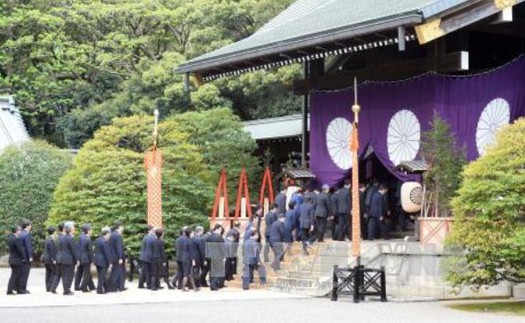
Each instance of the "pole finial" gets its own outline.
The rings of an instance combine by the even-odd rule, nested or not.
[[[361,110],[361,108],[358,103],[358,98],[357,83],[357,79],[358,78],[354,77],[354,105],[352,106],[352,110],[354,113],[354,121],[357,125],[359,122],[359,114]]]
[[[158,109],[155,109],[154,112],[154,124],[153,141],[154,141],[153,144],[154,149],[158,148],[157,147],[158,139],[158,125],[159,113]]]

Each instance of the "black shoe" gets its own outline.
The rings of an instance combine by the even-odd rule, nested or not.
[[[50,293],[55,294],[57,294],[56,290],[50,290]]]
[[[81,288],[79,287],[75,287],[74,290],[77,291],[81,291]]]
[[[104,291],[97,291],[97,294],[106,294],[106,292]]]
[[[164,289],[164,287],[163,286],[159,286],[158,289]]]
[[[82,290],[83,293],[87,293],[91,292],[91,290],[85,289]]]
[[[125,287],[118,290],[118,291],[122,292],[127,290],[128,288]]]
[[[64,292],[63,295],[69,295],[67,296],[71,295],[74,295],[74,293],[70,291],[66,291],[68,292]]]
[[[26,290],[25,291],[21,291],[16,294],[30,294],[30,292]]]
[[[8,291],[7,290],[6,295],[17,295],[12,291]]]
[[[143,289],[146,288],[142,285],[139,285],[138,287],[139,289]]]

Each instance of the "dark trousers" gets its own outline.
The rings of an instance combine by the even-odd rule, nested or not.
[[[105,293],[107,288],[107,275],[108,267],[106,266],[96,266],[97,270],[98,277],[97,286],[97,293]]]
[[[265,236],[265,244],[263,252],[264,262],[269,262],[269,255],[271,247],[270,244],[269,240],[269,236]],[[244,273],[244,270],[243,271]]]
[[[151,264],[150,285],[152,290],[158,290],[160,286],[160,277],[162,276],[163,272],[163,263],[160,261],[153,261]]]
[[[345,213],[340,213],[338,216],[338,240],[340,241],[344,241],[345,239],[346,238],[351,239],[349,229],[351,226],[351,222],[350,215]]]
[[[228,281],[230,281],[234,279],[234,276],[232,275],[236,274],[237,268],[237,257],[228,257],[226,258],[225,267],[225,279]]]
[[[250,264],[244,264],[243,270],[242,283],[242,288],[246,290],[249,289],[249,284],[254,282],[254,272],[256,268],[256,265]]]
[[[194,267],[193,265],[192,272],[191,276],[192,275],[195,285],[196,289],[197,288],[203,287],[202,275],[203,269],[203,264],[198,262],[197,261]]]
[[[109,286],[110,286],[109,290],[111,291],[122,290],[124,289],[125,273],[125,269],[124,264],[118,264],[118,262],[114,263],[113,263],[111,271],[109,278]]]
[[[271,245],[274,254],[274,258],[271,267],[275,270],[279,270],[280,268],[280,264],[283,258],[284,254],[284,246],[282,242],[272,242]]]
[[[19,292],[22,292],[27,291],[27,284],[29,276],[31,264],[31,263],[27,261],[23,263],[22,263],[20,271],[20,285],[18,286]]]
[[[91,270],[91,263],[86,263],[79,266],[83,268],[82,273],[82,277],[81,281],[80,288],[82,291],[95,290],[95,285],[93,281]]]
[[[141,261],[141,265],[142,271],[140,276],[138,286],[139,284],[139,288],[144,288],[144,284],[146,284],[146,288],[151,289],[151,280],[152,264],[151,262],[147,262]]]
[[[56,266],[57,273],[54,277],[50,287],[50,291],[52,292],[56,292],[56,290],[59,284],[61,279],[63,279],[62,276],[61,266],[62,265],[58,264]]]
[[[368,239],[371,240],[377,239],[379,238],[380,230],[380,223],[379,218],[375,217],[370,217],[368,223]]]
[[[21,291],[19,288],[20,284],[21,274],[22,265],[16,265],[10,264],[11,270],[11,274],[9,280],[7,289],[7,293],[13,293],[14,290]]]
[[[334,215],[331,221],[331,236],[332,240],[337,240],[338,234],[337,236],[338,230],[338,215]]]
[[[327,218],[323,217],[316,217],[317,227],[316,233],[317,239],[319,242],[323,242],[326,231],[327,223]]]
[[[64,293],[68,293],[71,292],[71,287],[73,283],[75,272],[75,265],[64,264],[60,264],[62,265],[59,265],[59,269],[61,272],[63,287]]]
[[[58,268],[56,264],[50,263],[46,263],[45,266],[46,271],[45,272],[45,279],[46,291],[51,291],[52,289],[53,284],[55,280],[58,275]]]
[[[210,289],[213,290],[218,290],[218,289],[223,287],[224,285],[225,271],[224,259],[211,259],[210,284]]]
[[[206,264],[204,264],[202,265],[199,279],[200,285],[202,287],[208,287],[208,285],[206,279],[207,276],[210,270],[211,262],[211,261],[208,257],[206,260]]]

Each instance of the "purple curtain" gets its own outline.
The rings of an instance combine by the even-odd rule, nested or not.
[[[486,73],[465,77],[456,77],[433,74],[426,74],[409,80],[393,82],[370,82],[360,85],[358,89],[359,103],[362,109],[359,126],[360,146],[359,156],[363,156],[370,145],[381,163],[403,182],[417,177],[394,170],[398,162],[419,159],[419,140],[421,132],[428,130],[434,111],[449,123],[459,145],[466,146],[468,160],[476,159],[493,140],[494,133],[503,125],[525,115],[525,58],[520,58],[500,68]],[[349,157],[343,147],[343,142],[349,132],[348,126],[353,119],[351,108],[353,103],[353,89],[326,92],[319,91],[311,93],[310,165],[319,183],[332,185],[341,182],[350,172]]]

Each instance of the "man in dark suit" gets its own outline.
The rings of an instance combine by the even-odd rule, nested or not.
[[[200,275],[201,287],[209,287],[209,285],[207,282],[206,278],[211,268],[211,260],[207,247],[207,243],[212,234],[212,229],[210,229],[202,236],[202,240],[204,244],[204,254],[205,260],[203,264],[202,270]]]
[[[328,226],[330,226],[331,230],[331,239],[333,240],[337,240],[338,236],[338,213],[337,215],[338,209],[338,191],[337,187],[333,187],[330,191],[331,191],[330,198],[331,209],[330,220]]]
[[[224,262],[225,256],[226,254],[224,246],[224,240],[221,234],[223,230],[222,226],[220,224],[216,224],[213,229],[212,233],[209,237],[206,242],[206,254],[210,259],[211,263],[210,280],[210,288],[213,292],[219,290],[225,275]],[[257,232],[252,230],[251,232]]]
[[[155,229],[155,234],[156,238],[153,242],[153,251],[151,259],[151,263],[152,269],[150,277],[151,282],[150,283],[152,291],[156,291],[164,288],[160,286],[160,278],[162,275],[164,262],[166,262],[165,244],[162,238],[163,236],[163,230],[164,229],[160,228]]]
[[[197,289],[206,285],[205,276],[203,280],[202,276],[204,264],[206,263],[205,252],[205,242],[203,238],[203,232],[204,230],[202,226],[197,226],[195,229],[193,238],[191,239],[192,245],[192,257],[194,264],[193,272],[194,276],[195,284]]]
[[[108,242],[112,253],[113,264],[109,278],[109,282],[110,288],[107,290],[112,292],[117,291],[124,291],[128,289],[125,286],[125,256],[124,245],[122,235],[124,228],[123,224],[118,221],[113,225],[113,230],[110,237]]]
[[[9,280],[6,295],[14,295],[15,290],[20,291],[19,287],[21,282],[21,271],[23,263],[26,261],[25,253],[20,236],[20,226],[14,226],[11,228],[11,232],[8,238],[9,256],[8,262],[11,268],[11,274]]]
[[[285,214],[278,214],[277,221],[273,222],[271,228],[270,227],[269,239],[272,249],[274,253],[274,260],[271,267],[275,270],[280,270],[280,264],[283,258],[284,254],[284,244],[286,236],[285,221]]]
[[[304,253],[308,255],[308,247],[310,244],[310,236],[314,229],[314,203],[311,197],[307,196],[309,197],[305,197],[304,203],[300,205],[299,209],[300,211],[300,226],[302,233],[302,241]]]
[[[275,198],[274,202],[277,206],[276,214],[281,214],[279,213],[285,214],[286,212],[286,199],[287,201],[286,193],[286,189],[282,189],[277,195]]]
[[[96,289],[92,278],[91,271],[91,265],[93,262],[93,253],[91,235],[92,234],[91,225],[86,224],[81,227],[82,232],[79,237],[80,263],[77,268],[75,280],[75,290],[81,290],[84,292],[88,292]]]
[[[47,228],[48,236],[45,241],[44,245],[43,256],[43,262],[45,266],[46,272],[45,277],[46,291],[50,292],[54,281],[58,275],[58,271],[56,259],[57,253],[57,248],[54,235],[56,231],[55,227],[51,227]]]
[[[324,242],[324,237],[326,230],[327,224],[327,220],[328,216],[332,213],[331,210],[330,196],[328,195],[330,188],[328,185],[323,185],[322,190],[317,196],[316,201],[317,201],[314,212],[316,227],[316,235],[309,241],[314,242],[316,237],[319,242]]]
[[[230,281],[234,279],[234,275],[237,274],[237,257],[240,238],[240,221],[235,221],[232,228],[226,233],[226,240],[227,256],[225,264],[225,268],[226,280]]]
[[[187,227],[184,227],[181,234],[176,242],[176,252],[177,250],[176,258],[178,270],[176,277],[176,284],[177,288],[187,292],[189,288],[187,288],[191,271],[192,261],[191,247],[191,243],[190,236],[192,232],[191,228]]]
[[[338,195],[338,240],[343,241],[346,239],[351,239],[349,229],[351,226],[351,219],[350,212],[352,208],[351,193],[350,189],[351,185],[350,179],[345,179],[345,185],[339,190]]]
[[[387,209],[386,204],[385,195],[388,189],[385,185],[380,185],[378,190],[372,193],[370,200],[370,217],[368,227],[368,236],[369,240],[373,240],[379,238],[381,227],[385,220],[385,217],[387,213]]]
[[[75,270],[75,264],[79,264],[80,257],[77,245],[73,237],[75,229],[73,222],[66,222],[64,226],[65,234],[60,237],[58,242],[57,261],[62,278],[63,286],[63,295],[72,295],[71,286],[73,282]],[[57,293],[54,289],[50,292]]]
[[[154,243],[157,238],[155,232],[155,228],[151,225],[147,225],[146,234],[142,241],[140,253],[139,258],[142,268],[142,272],[139,279],[138,288],[144,288],[144,283],[146,283],[146,288],[151,290],[151,278],[152,262]]]
[[[22,263],[21,268],[20,286],[19,287],[18,294],[29,294],[29,291],[27,289],[27,284],[29,276],[31,265],[34,256],[32,236],[31,233],[32,226],[30,220],[24,219],[21,224],[20,239],[24,248],[25,254],[25,261]]]
[[[50,288],[50,292],[56,291],[56,289],[60,283],[60,281],[62,278],[60,267],[60,266],[57,261],[56,264],[56,270],[57,272],[51,284]],[[64,226],[65,222],[60,222],[58,225],[58,236],[56,240],[55,241],[57,255],[58,257],[58,243],[63,235],[65,235]]]
[[[257,242],[257,232],[252,231],[252,235],[243,245],[243,265],[242,287],[245,291],[249,289],[249,284],[253,282],[254,276],[254,272],[260,262],[259,259],[259,245]]]
[[[112,254],[109,247],[108,241],[110,237],[111,231],[109,227],[104,227],[101,232],[101,236],[95,240],[94,247],[94,263],[96,267],[98,276],[97,287],[97,294],[105,294],[107,287],[107,275],[108,269],[111,265],[113,263]]]
[[[278,206],[276,202],[272,206],[271,210],[266,214],[265,219],[265,244],[263,254],[264,252],[264,262],[269,262],[269,258],[270,242],[269,237],[270,233],[270,229],[272,225],[277,219],[278,211]],[[285,214],[284,212],[281,214]]]

